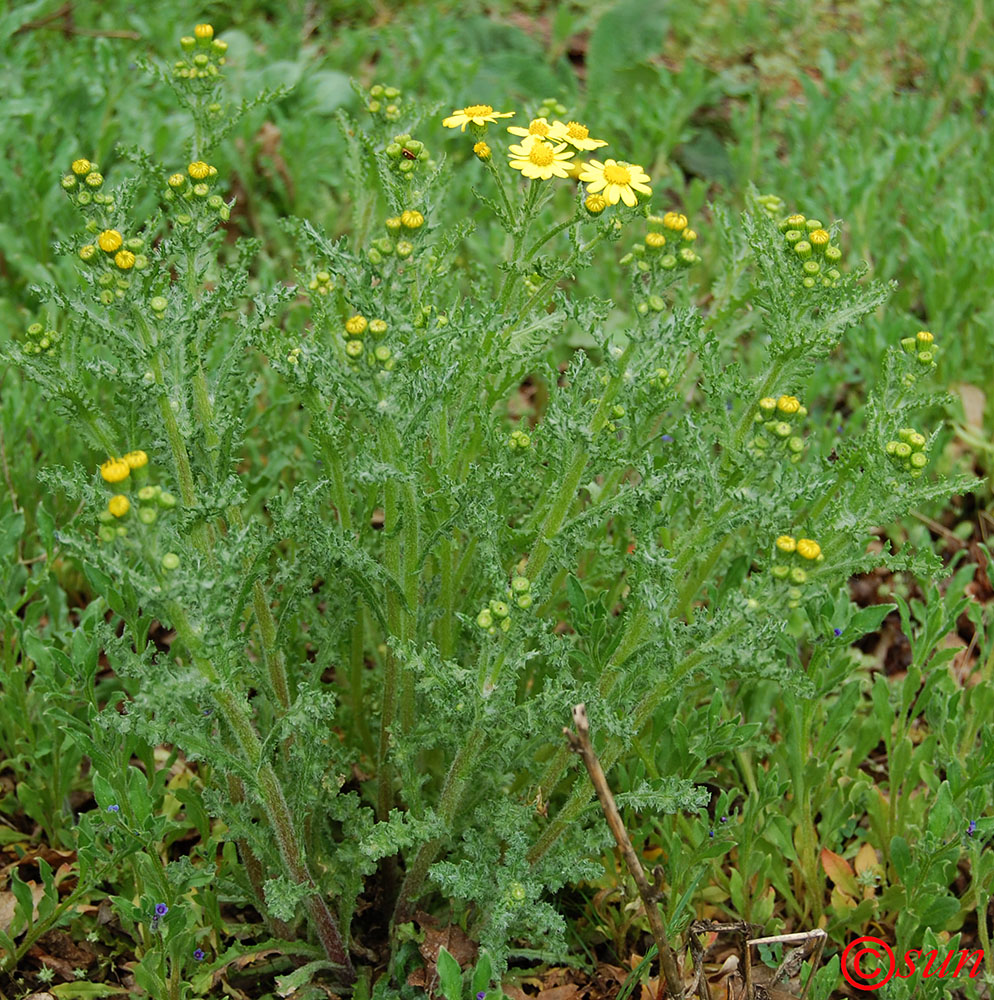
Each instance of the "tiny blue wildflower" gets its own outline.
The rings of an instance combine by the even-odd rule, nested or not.
[[[669,443],[669,442],[673,442],[674,438],[668,434],[663,434],[661,437],[661,441]]]
[[[476,1000],[484,1000],[484,999],[486,995],[485,991],[481,991],[476,994]]]
[[[721,823],[725,823],[729,820],[728,819],[727,815],[724,815],[720,817],[720,821]]]
[[[967,833],[968,836],[973,836],[977,825],[975,820],[971,819],[968,826]]]
[[[112,804],[107,806],[106,811],[109,812],[115,812],[113,813],[119,812],[120,808],[118,804]]]
[[[155,915],[159,917],[163,916],[167,913],[169,908],[165,903],[158,903],[155,907]]]
[[[834,635],[837,637],[841,636],[842,632],[843,631],[839,628],[837,627],[833,629]]]
[[[196,961],[201,961],[205,958],[205,954],[203,950],[198,948],[193,952],[193,956]]]
[[[714,838],[715,834],[714,830],[712,828],[709,832],[709,838]]]

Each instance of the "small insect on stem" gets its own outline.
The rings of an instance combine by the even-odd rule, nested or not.
[[[416,160],[416,154],[406,148],[402,148],[402,154],[406,159],[411,160]]]

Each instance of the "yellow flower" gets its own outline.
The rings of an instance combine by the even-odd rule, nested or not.
[[[802,538],[797,541],[796,550],[799,555],[808,560],[816,560],[821,554],[821,550],[818,543],[810,539]]]
[[[106,252],[112,253],[120,249],[123,243],[123,236],[116,230],[105,230],[99,234],[97,242],[101,249]]]
[[[213,38],[214,32],[212,25],[204,23],[205,24],[197,24],[194,29],[194,35],[199,40],[209,40]]]
[[[136,450],[125,454],[123,460],[130,469],[138,469],[147,465],[148,461],[148,456],[143,450]]]
[[[800,402],[795,396],[782,395],[777,401],[777,407],[783,414],[792,415],[797,413],[800,408]]]
[[[489,105],[475,105],[455,110],[452,115],[444,119],[442,123],[444,127],[453,128],[459,127],[461,131],[465,131],[466,125],[471,123],[478,126],[482,126],[489,122],[495,123],[498,118],[512,117],[514,112],[503,113],[494,111],[493,107]]]
[[[607,145],[606,141],[590,137],[588,128],[577,121],[571,121],[565,124],[556,120],[551,127],[551,138],[559,140],[564,140],[579,150],[590,151]]]
[[[665,246],[667,241],[664,234],[657,232],[648,232],[645,237],[645,246],[654,249],[659,249]]]
[[[119,518],[125,516],[130,509],[130,502],[126,496],[119,494],[114,496],[109,500],[107,509],[114,517]]]
[[[824,250],[830,242],[830,235],[825,229],[816,229],[809,233],[807,237],[808,241],[816,251]]]
[[[73,173],[79,176],[85,175],[91,172],[92,168],[91,162],[83,157],[72,162],[71,167]]]
[[[607,198],[600,194],[592,194],[587,196],[584,202],[584,206],[589,213],[596,215],[604,211],[608,206]]]
[[[400,215],[401,223],[405,228],[414,229],[420,228],[424,223],[424,217],[421,212],[414,210],[406,210]]]
[[[126,270],[130,269],[134,266],[136,258],[134,254],[128,250],[120,250],[115,256],[114,260],[116,265],[119,269]]]
[[[196,180],[202,180],[208,177],[211,173],[211,169],[209,165],[203,161],[196,161],[189,164],[188,169],[189,175]]]
[[[688,219],[684,214],[675,212],[667,212],[663,217],[663,223],[664,227],[674,232],[681,232],[688,226]]]
[[[576,154],[572,151],[566,151],[566,143],[553,145],[540,139],[527,140],[522,145],[509,145],[510,158],[508,163],[512,168],[520,170],[526,178],[547,180],[554,176],[565,178],[569,176],[567,161]]]
[[[552,133],[552,127],[545,117],[532,120],[527,128],[523,128],[519,126],[510,126],[506,128],[508,132],[521,137],[532,137],[540,139],[544,139],[553,138]]]
[[[592,160],[588,162],[579,177],[586,185],[589,193],[603,193],[610,205],[616,205],[620,199],[629,207],[634,207],[638,202],[636,192],[651,196],[651,188],[647,185],[650,179],[640,166],[612,159],[603,162]]]
[[[486,142],[480,141],[473,146],[473,152],[480,160],[485,162],[491,159],[492,152],[490,147]]]
[[[100,466],[100,472],[103,479],[109,483],[117,483],[122,481],[130,476],[130,467],[124,460],[117,458],[110,458]]]
[[[931,332],[922,330],[918,332],[916,336],[917,343],[923,346],[931,345],[934,341],[934,337]]]
[[[788,554],[794,552],[797,547],[797,543],[793,537],[785,535],[777,537],[776,542],[776,547],[782,552]]]
[[[362,315],[354,315],[345,322],[345,329],[348,334],[355,336],[361,336],[365,331],[367,327],[367,321]]]

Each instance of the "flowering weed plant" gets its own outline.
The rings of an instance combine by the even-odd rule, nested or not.
[[[253,269],[258,243],[228,238],[240,206],[211,160],[239,113],[225,103],[226,46],[209,25],[197,25],[171,68],[157,70],[191,114],[190,137],[164,165],[135,150],[105,172],[84,148],[57,179],[79,214],[77,231],[57,235],[77,278],[35,288],[37,314],[5,352],[91,452],[90,463],[39,468],[42,483],[76,513],[58,523],[44,505],[33,513],[46,565],[7,580],[21,602],[8,616],[7,692],[27,694],[27,673],[48,704],[63,787],[51,793],[23,778],[23,808],[57,838],[68,788],[86,758],[94,798],[68,836],[79,857],[78,888],[60,900],[47,863],[45,906],[23,902],[0,939],[8,974],[48,928],[80,918],[76,903],[109,884],[114,917],[136,943],[136,985],[158,999],[208,994],[246,950],[221,903],[259,914],[254,947],[301,959],[281,995],[323,978],[366,995],[407,991],[429,912],[441,904],[483,957],[463,964],[475,990],[496,996],[510,962],[565,953],[569,888],[615,878],[608,832],[560,735],[575,703],[586,703],[599,756],[645,849],[659,851],[667,933],[680,942],[699,909],[764,925],[828,921],[836,939],[872,920],[893,920],[902,936],[957,930],[994,875],[979,853],[984,793],[963,769],[994,766],[994,744],[982,722],[991,705],[990,668],[954,718],[932,648],[964,612],[966,577],[929,601],[855,607],[845,587],[850,576],[882,566],[927,580],[942,568],[930,550],[879,545],[876,530],[972,484],[929,468],[937,434],[930,377],[943,336],[913,329],[889,348],[853,427],[837,426],[831,400],[803,396],[814,367],[839,356],[844,335],[886,304],[888,291],[842,252],[842,224],[808,217],[754,191],[741,218],[716,205],[693,221],[654,189],[646,154],[545,102],[518,111],[476,103],[445,113],[381,84],[361,92],[367,120],[338,115],[356,224],[339,240],[308,219],[283,220],[296,252],[278,283],[262,284]],[[850,647],[897,608],[916,657],[899,691],[854,659]],[[71,563],[92,600],[45,631],[36,597]],[[585,292],[584,275],[613,254],[631,274],[625,309]],[[880,737],[891,755],[886,795],[858,766]],[[704,310],[691,304],[695,268],[707,256],[722,269]],[[758,372],[739,358],[743,316],[759,330],[765,362]],[[455,174],[471,175],[476,209],[454,220],[449,193]],[[949,892],[963,851],[974,859],[963,903]],[[933,730],[915,743],[911,705],[917,696]],[[436,971],[456,992],[461,971],[439,957]],[[191,826],[198,846],[177,857],[171,846]],[[5,520],[5,537],[19,537],[24,517]],[[931,755],[943,759],[945,778],[925,771]]]

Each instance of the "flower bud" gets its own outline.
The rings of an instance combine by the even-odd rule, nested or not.
[[[649,308],[656,312],[662,311],[665,307],[665,302],[659,295],[650,295],[647,301]]]
[[[473,152],[481,162],[485,162],[491,159],[492,155],[491,147],[485,141],[479,141],[473,145]]]
[[[84,176],[90,173],[94,168],[90,161],[84,158],[80,158],[72,162],[71,167],[72,172],[78,176]]]
[[[478,626],[483,629],[490,629],[494,623],[494,618],[489,608],[485,608],[479,612],[476,621]]]
[[[171,509],[175,507],[177,502],[173,494],[166,491],[162,491],[157,494],[157,501],[162,509]]]
[[[126,496],[119,494],[114,496],[109,500],[107,510],[116,518],[124,517],[130,511],[130,502]]]
[[[194,29],[194,36],[199,41],[210,41],[214,35],[214,30],[211,24],[201,23],[203,24],[197,24]]]
[[[797,553],[803,558],[807,560],[816,560],[821,554],[821,549],[817,542],[805,538],[797,539],[796,548]]]
[[[142,524],[149,525],[153,524],[156,520],[158,515],[154,507],[140,507],[138,511],[138,516],[139,520]]]
[[[359,340],[349,340],[345,346],[346,353],[349,357],[354,359],[359,357],[363,352],[363,343]]]
[[[820,271],[820,266],[818,262],[813,260],[806,260],[803,265],[802,269],[805,274],[812,277],[817,275]]]
[[[790,245],[794,245],[802,241],[803,235],[801,231],[794,229],[787,231],[784,235],[785,241]]]
[[[782,535],[777,538],[775,544],[777,549],[781,552],[788,554],[793,553],[797,547],[797,542],[792,536]]]
[[[679,233],[686,229],[689,222],[685,214],[670,211],[663,216],[663,226],[672,232]]]
[[[666,245],[666,236],[662,233],[653,231],[646,234],[645,241],[646,247],[651,250],[658,250]]]
[[[584,204],[585,210],[591,215],[597,215],[601,213],[608,207],[608,203],[605,197],[599,194],[591,194],[586,197]]]
[[[808,232],[814,232],[812,231],[823,229],[823,224],[820,220],[814,219],[805,219],[804,226]]]
[[[119,250],[114,258],[115,263],[118,268],[124,270],[128,270],[135,266],[136,261],[136,257],[130,250]]]
[[[411,229],[416,229],[421,227],[424,223],[425,219],[421,212],[414,210],[403,211],[400,217],[402,225],[406,228]]]
[[[934,353],[931,351],[920,351],[917,356],[918,362],[923,365],[932,365],[934,358]]]
[[[810,243],[806,240],[800,240],[794,246],[794,251],[798,258],[804,260],[811,257],[813,251]]]
[[[773,576],[778,579],[786,579],[789,573],[789,567],[782,565],[773,565],[770,571]]]
[[[414,250],[413,244],[406,240],[401,240],[397,242],[395,249],[396,254],[399,258],[404,259],[410,257]]]
[[[796,566],[795,568],[790,569],[789,576],[791,583],[799,585],[805,583],[807,579],[807,575],[805,571]]]
[[[928,464],[928,456],[923,452],[919,451],[912,454],[909,459],[910,466],[914,469],[922,470]]]
[[[830,263],[837,263],[841,260],[842,252],[838,247],[830,246],[825,249],[824,253],[826,260]]]
[[[193,161],[188,166],[188,172],[191,178],[198,181],[206,179],[210,174],[211,167],[204,161]]]
[[[166,552],[162,557],[160,564],[164,571],[171,572],[177,569],[180,565],[180,558],[176,553],[170,552]]]

